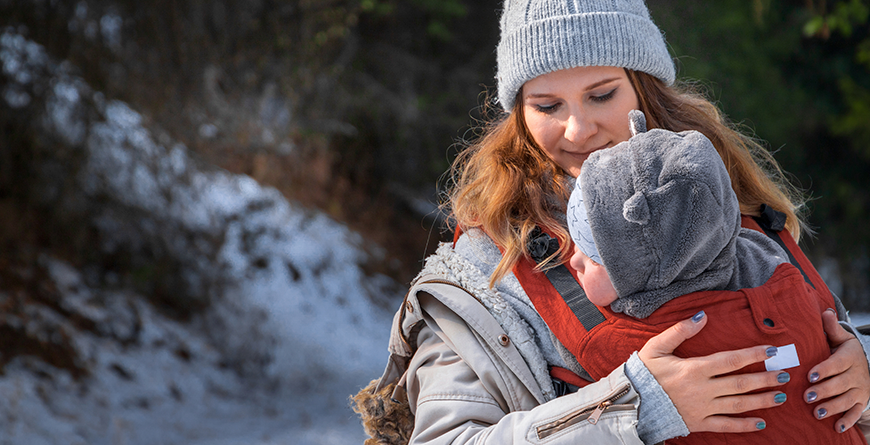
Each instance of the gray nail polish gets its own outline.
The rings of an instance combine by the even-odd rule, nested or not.
[[[777,381],[780,383],[786,383],[790,381],[790,375],[786,372],[781,372],[781,373],[777,375]]]
[[[762,430],[766,428],[766,424],[764,421],[760,421],[756,423],[756,427],[758,430]]]
[[[811,403],[817,400],[818,397],[816,392],[812,391],[808,393],[807,392],[806,399],[808,403]]]
[[[814,372],[810,375],[809,379],[810,383],[814,383],[818,381],[820,378],[820,376],[818,372]]]
[[[702,310],[697,313],[692,317],[692,321],[695,323],[699,323],[704,317],[705,316],[705,312]]]
[[[773,346],[766,349],[766,353],[767,357],[772,357],[776,356],[777,352],[777,348]]]
[[[786,401],[787,397],[785,393],[778,393],[774,398],[775,403],[780,404],[784,403]]]
[[[820,419],[824,418],[827,414],[827,410],[824,408],[819,408],[817,412],[817,418]]]

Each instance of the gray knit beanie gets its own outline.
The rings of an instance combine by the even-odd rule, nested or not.
[[[675,79],[675,68],[661,32],[653,22],[643,0],[505,0],[500,24],[502,36],[497,48],[497,67],[498,101],[507,112],[511,111],[517,93],[524,83],[540,75],[559,70],[582,66],[615,66],[648,73],[671,85]]]

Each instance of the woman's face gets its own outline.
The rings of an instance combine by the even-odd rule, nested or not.
[[[525,83],[522,90],[522,103],[525,122],[536,143],[561,167],[572,176],[577,177],[584,160],[594,151],[613,146],[630,138],[628,111],[639,108],[639,100],[623,68],[614,67],[579,67],[547,73]]]

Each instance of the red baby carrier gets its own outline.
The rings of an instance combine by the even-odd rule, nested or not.
[[[801,365],[787,370],[794,378],[781,389],[788,395],[786,405],[772,409],[746,413],[764,418],[767,424],[766,430],[749,434],[694,433],[689,436],[667,441],[676,444],[738,444],[745,443],[866,444],[864,437],[855,427],[842,434],[835,433],[836,416],[821,420],[814,419],[812,407],[801,400],[809,384],[805,377],[811,368],[831,355],[824,336],[820,313],[835,306],[833,296],[813,266],[784,228],[785,216],[765,206],[761,219],[743,217],[742,226],[765,233],[787,252],[792,263],[779,265],[770,279],[763,286],[735,291],[709,291],[697,292],[671,300],[646,319],[637,319],[596,306],[586,298],[571,270],[564,265],[542,272],[534,270],[537,261],[554,251],[554,239],[540,232],[531,242],[530,249],[535,259],[523,258],[513,271],[539,313],[561,343],[578,358],[579,363],[594,381],[604,377],[627,360],[632,352],[640,350],[648,339],[703,309],[708,314],[708,322],[700,333],[682,344],[674,353],[680,357],[703,356],[719,351],[732,350],[763,344],[782,346],[795,344]],[[589,382],[564,369],[554,367],[552,374],[554,378],[582,387]],[[737,372],[742,373],[765,371],[764,363],[756,363]],[[814,335],[800,335],[803,331]]]

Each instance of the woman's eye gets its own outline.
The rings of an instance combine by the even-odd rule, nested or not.
[[[602,95],[594,96],[594,95],[590,97],[590,100],[594,102],[605,102],[611,99],[615,94],[618,88],[614,88],[614,89]]]
[[[549,114],[553,113],[554,112],[558,109],[558,104],[554,104],[550,105],[536,105],[534,106],[537,111],[542,113]]]

